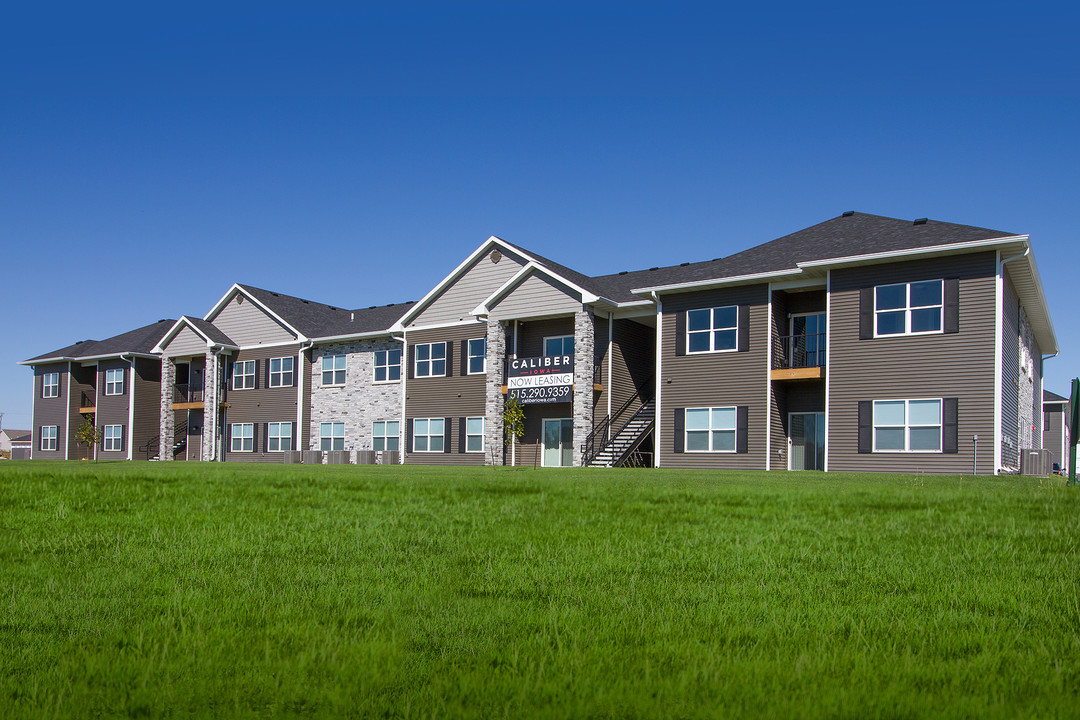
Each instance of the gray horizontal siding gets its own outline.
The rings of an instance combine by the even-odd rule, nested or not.
[[[1003,283],[1002,308],[1001,385],[1001,461],[1003,467],[1019,470],[1019,389],[1019,301],[1011,281],[1006,277]]]
[[[134,459],[146,459],[145,451],[140,455],[140,448],[145,447],[150,440],[158,436],[160,431],[160,384],[161,371],[160,361],[137,357],[135,361],[135,379],[132,400],[135,404],[135,422],[131,432],[131,437]]]
[[[458,322],[471,319],[470,313],[484,300],[516,274],[527,263],[520,255],[504,250],[499,250],[502,256],[498,263],[493,263],[491,259],[491,251],[475,259],[472,265],[455,281],[434,298],[430,303],[410,324],[419,326]]]
[[[237,303],[236,299],[242,296],[237,292],[210,321],[236,343],[242,346],[281,343],[285,343],[296,339],[293,333],[245,297],[241,303]]]
[[[205,355],[208,346],[206,341],[187,326],[183,326],[164,348],[164,354],[168,357],[181,357],[199,355]]]
[[[68,373],[69,364],[67,362],[34,366],[33,450],[31,455],[36,459],[65,459],[65,444],[72,433],[67,426],[68,416],[68,390],[71,379]],[[41,427],[55,425],[58,429],[57,451],[41,451]],[[42,398],[44,375],[51,372],[59,373],[59,393],[56,398]],[[71,418],[72,423],[81,422],[77,406]]]
[[[980,253],[946,258],[915,261],[833,271],[828,365],[829,401],[828,469],[834,471],[860,471],[970,473],[972,468],[972,435],[979,434],[979,468],[985,473],[993,470],[996,283],[995,253]],[[960,323],[958,333],[859,340],[860,288],[879,285],[951,277],[959,278]],[[931,453],[858,453],[858,401],[958,397],[959,454]]]
[[[580,293],[565,285],[546,276],[533,273],[522,281],[502,298],[494,307],[490,308],[490,318],[500,320],[574,313],[582,309]]]

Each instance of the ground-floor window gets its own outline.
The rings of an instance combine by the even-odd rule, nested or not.
[[[41,431],[40,449],[43,451],[56,451],[58,444],[58,426],[42,426]]]
[[[320,450],[325,451],[339,451],[344,450],[344,422],[325,422],[320,424]]]
[[[120,451],[123,449],[122,444],[122,425],[105,425],[103,428],[103,450],[108,451]]]
[[[253,452],[254,446],[254,425],[251,423],[233,423],[231,426],[231,443],[230,448],[231,452]]]
[[[445,424],[445,418],[418,418],[413,421],[413,452],[444,452]]]
[[[686,408],[685,413],[685,452],[736,452],[736,427],[737,411],[736,407],[712,407],[710,408]]]
[[[873,401],[873,447],[875,452],[940,452],[942,448],[942,399],[893,400]]]
[[[282,452],[292,450],[292,422],[277,422],[268,424],[267,439],[267,452]]]
[[[484,436],[484,429],[485,417],[472,417],[466,419],[466,435],[465,452],[484,452],[484,446],[483,442]]]
[[[400,426],[399,421],[376,421],[373,427],[373,450],[378,451],[398,451],[400,442]]]

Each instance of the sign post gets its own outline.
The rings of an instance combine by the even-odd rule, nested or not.
[[[1080,378],[1074,378],[1072,382],[1070,402],[1069,404],[1070,414],[1069,422],[1070,432],[1069,459],[1069,479],[1066,485],[1073,486],[1077,485],[1077,450],[1078,436],[1080,429]]]

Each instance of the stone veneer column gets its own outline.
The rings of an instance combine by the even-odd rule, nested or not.
[[[205,357],[204,386],[204,409],[201,448],[201,460],[206,461],[214,461],[217,457],[217,447],[219,408],[221,397],[222,382],[221,371],[221,356],[209,350]]]
[[[158,459],[164,461],[170,461],[174,459],[171,451],[175,429],[173,406],[173,399],[175,390],[176,364],[172,358],[162,357],[161,362],[160,394],[159,446]]]
[[[575,313],[575,327],[574,338],[575,360],[573,406],[573,466],[580,466],[582,461],[582,446],[593,428],[595,340],[595,317],[591,308]]]
[[[504,397],[501,390],[504,379],[504,365],[506,358],[506,327],[503,322],[496,320],[489,320],[487,324],[486,359],[485,438],[485,464],[491,464],[494,455],[494,463],[498,465],[505,464],[505,454],[503,421]]]

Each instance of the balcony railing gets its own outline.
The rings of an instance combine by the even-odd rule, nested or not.
[[[187,384],[176,384],[174,387],[174,403],[185,403],[202,402],[204,399],[204,391],[202,387],[194,388]]]
[[[89,394],[85,392],[81,393],[80,407],[96,407],[96,392],[92,394]]]
[[[825,367],[825,333],[819,334],[804,334],[785,336],[780,336],[778,345],[774,350],[772,368],[779,369]]]

